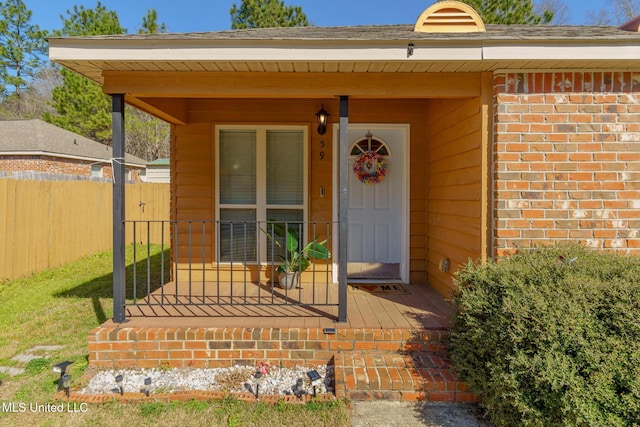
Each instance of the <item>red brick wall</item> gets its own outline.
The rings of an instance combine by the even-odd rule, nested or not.
[[[87,176],[91,176],[91,162],[84,160],[50,156],[0,155],[0,171],[15,172],[37,172],[66,175]],[[112,178],[112,169],[110,164],[106,163],[102,166],[103,178]],[[143,168],[138,169],[132,169],[131,180],[136,181],[140,181],[140,172]],[[127,168],[128,173],[131,168]]]
[[[91,331],[88,338],[89,365],[102,369],[115,369],[129,367],[149,368],[172,367],[196,367],[205,368],[228,367],[235,365],[255,365],[261,360],[271,365],[288,367],[327,364],[335,353],[346,351],[379,351],[383,352],[426,351],[444,355],[447,332],[443,330],[373,329],[341,329],[335,334],[326,334],[320,328],[169,328],[161,327],[141,328],[100,326]]]
[[[494,77],[494,253],[499,256],[515,248],[566,241],[578,241],[591,247],[640,253],[640,104],[640,73],[618,72],[497,73]]]

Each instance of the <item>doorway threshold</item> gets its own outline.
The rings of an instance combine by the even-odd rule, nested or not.
[[[364,280],[369,281],[385,282],[388,281],[400,281],[400,263],[380,263],[358,262],[349,262],[347,269],[347,280],[349,281],[356,280],[360,282]]]

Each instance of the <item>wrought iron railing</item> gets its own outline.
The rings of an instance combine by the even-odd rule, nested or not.
[[[228,221],[168,220],[164,221],[125,221],[125,241],[132,244],[133,263],[126,280],[126,306],[150,307],[272,305],[304,306],[308,307],[339,306],[338,287],[333,281],[331,250],[333,246],[332,231],[337,224],[330,222],[278,221]],[[293,287],[277,284],[282,270],[301,270]]]

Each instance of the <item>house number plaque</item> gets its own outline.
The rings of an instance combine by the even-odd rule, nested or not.
[[[319,154],[320,160],[324,160],[325,156],[324,147],[325,147],[325,143],[323,139],[320,142],[320,148],[322,149]]]

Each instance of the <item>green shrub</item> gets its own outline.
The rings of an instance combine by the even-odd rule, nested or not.
[[[593,251],[576,245],[523,251],[499,262],[480,266],[470,263],[456,275],[457,290],[454,297],[457,308],[456,318],[450,335],[449,350],[453,365],[474,393],[478,394],[492,421],[497,425],[578,425],[593,426],[640,425],[640,258]]]

